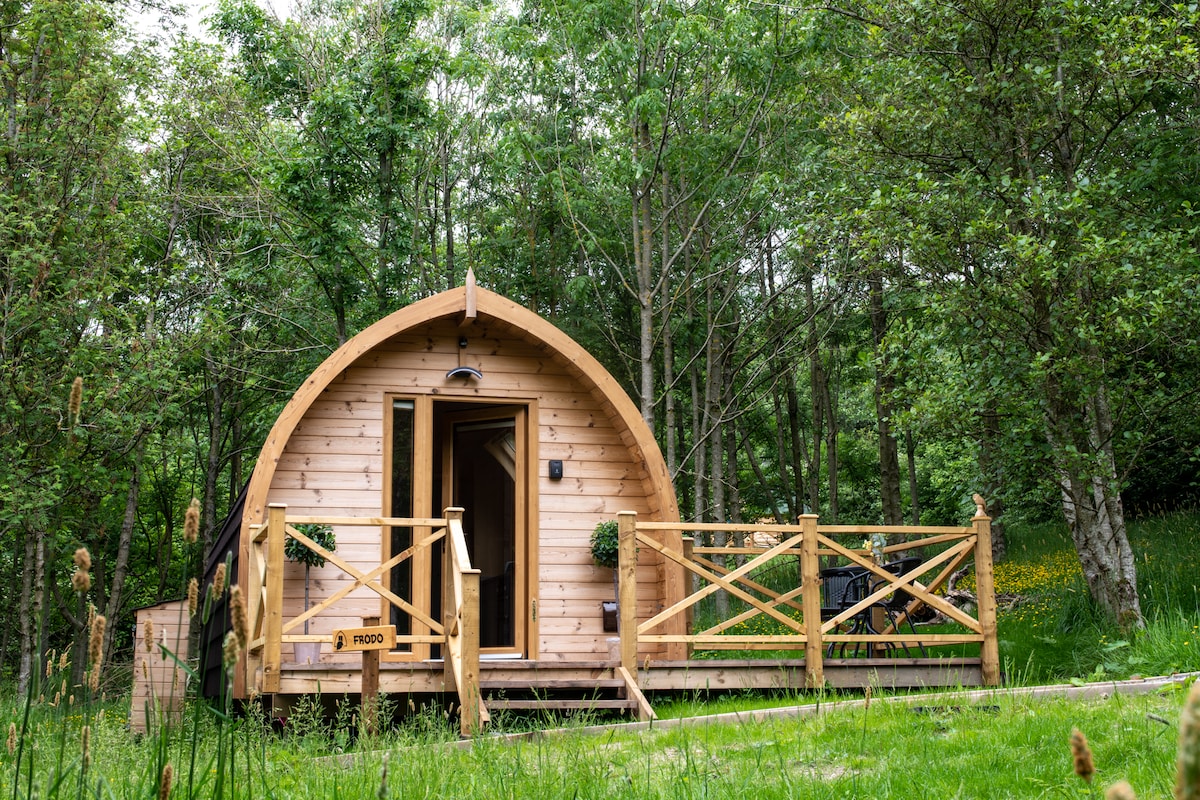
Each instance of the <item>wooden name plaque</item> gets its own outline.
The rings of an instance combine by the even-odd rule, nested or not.
[[[333,633],[332,640],[334,652],[364,651],[371,650],[390,650],[396,647],[396,630],[394,625],[377,626],[337,630]]]

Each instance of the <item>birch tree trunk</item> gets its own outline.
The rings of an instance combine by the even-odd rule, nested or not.
[[[26,530],[25,537],[21,590],[18,612],[21,639],[17,689],[18,696],[25,697],[32,684],[41,673],[40,633],[39,622],[42,617],[45,577],[45,558],[46,534],[39,530]]]

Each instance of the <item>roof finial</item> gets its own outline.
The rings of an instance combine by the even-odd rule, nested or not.
[[[472,268],[468,267],[464,285],[465,293],[463,319],[461,325],[465,326],[474,322],[476,318],[477,314],[476,280]]]

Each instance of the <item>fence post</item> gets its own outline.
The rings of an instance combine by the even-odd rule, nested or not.
[[[283,586],[286,504],[271,503],[268,507],[268,523],[266,563],[266,605],[264,619],[263,692],[267,694],[277,693],[280,689]]]
[[[693,537],[688,536],[682,538],[684,559],[689,563],[694,563],[694,555],[695,541]],[[694,633],[694,623],[695,605],[688,605],[685,614],[685,633],[690,636]],[[685,570],[684,581],[684,598],[688,597],[695,593],[695,574]],[[689,641],[686,647],[686,658],[690,660],[694,653],[694,645]]]
[[[619,544],[618,553],[618,601],[620,649],[621,664],[636,680],[638,647],[637,634],[637,589],[636,585],[637,569],[636,512],[622,510],[618,515]]]
[[[979,509],[972,520],[976,537],[975,556],[976,585],[978,616],[984,639],[981,648],[981,675],[983,684],[987,686],[999,686],[1000,674],[997,627],[997,610],[995,597],[991,534],[991,519]]]
[[[378,732],[379,679],[380,651],[376,650],[367,650],[362,652],[360,698],[360,712],[363,722],[367,729],[372,735]],[[380,624],[380,616],[366,616],[361,618],[363,627],[374,627]]]
[[[443,601],[446,638],[444,658],[447,665],[451,663],[450,637],[458,636],[461,685],[456,684],[460,705],[460,732],[467,737],[479,733],[484,722],[480,707],[481,696],[480,673],[480,571],[472,565],[469,567],[452,554],[459,537],[463,535],[462,529],[464,509],[450,506],[444,511],[447,527],[445,546],[448,559],[445,577],[449,580],[461,579],[462,608],[452,610],[453,590],[452,584],[446,584],[446,593],[451,596]],[[459,628],[456,634],[453,630],[456,617]],[[462,552],[465,557],[465,539]]]
[[[801,550],[802,603],[805,632],[805,670],[806,686],[811,689],[821,688],[824,684],[823,665],[823,642],[821,632],[821,608],[818,545],[818,515],[804,514],[799,517],[802,535]]]

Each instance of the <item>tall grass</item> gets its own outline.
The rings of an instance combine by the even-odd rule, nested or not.
[[[146,737],[133,737],[126,728],[128,701],[107,699],[89,686],[63,686],[71,665],[54,659],[28,698],[0,698],[0,731],[12,731],[0,758],[0,798],[195,798],[200,799],[351,797],[600,797],[669,798],[720,797],[965,797],[1100,796],[1100,788],[1127,778],[1141,798],[1170,796],[1174,772],[1175,724],[1184,699],[1179,692],[1087,703],[1001,696],[984,708],[950,705],[920,709],[880,703],[822,716],[629,732],[618,728],[600,737],[579,732],[513,743],[484,738],[463,749],[455,746],[455,723],[439,705],[407,709],[406,723],[375,732],[364,727],[352,703],[335,703],[332,715],[318,697],[297,707],[281,731],[253,703],[236,716],[227,698],[214,705],[192,699],[179,720],[159,720]],[[1023,598],[1000,616],[1001,647],[1010,682],[1081,681],[1200,669],[1200,608],[1192,533],[1200,522],[1198,515],[1177,514],[1132,525],[1147,627],[1135,635],[1123,636],[1091,612],[1065,531],[1050,526],[1013,531],[1009,559],[997,568],[997,589]],[[681,697],[663,717],[806,701],[796,693],[773,696],[726,696],[719,708],[706,696]],[[1089,785],[1071,771],[1070,731],[1085,731],[1097,772]]]
[[[237,765],[221,788],[212,776],[189,787],[177,769],[171,794],[175,798],[264,798],[564,798],[726,798],[1099,797],[1103,787],[1128,779],[1142,799],[1170,797],[1183,692],[1175,691],[1136,697],[1116,696],[1093,702],[999,695],[983,705],[955,704],[914,706],[876,702],[814,716],[630,730],[580,731],[514,741],[485,737],[464,748],[453,744],[451,723],[436,709],[421,710],[409,724],[372,738],[339,737],[338,720],[313,717],[302,730],[272,731],[248,717],[227,723],[229,738],[238,741]],[[52,759],[43,759],[34,783],[37,797],[160,798],[155,762],[161,742],[154,735],[138,740],[123,729],[124,706],[114,702],[98,703],[92,735],[92,778],[81,793],[73,767],[55,775]],[[38,708],[33,743],[41,751],[79,753],[71,721],[57,718],[55,709]],[[1073,771],[1070,735],[1074,727],[1086,733],[1096,773],[1088,785]],[[209,771],[215,767],[216,719],[207,717],[200,730],[200,759]],[[173,764],[181,764],[190,747],[185,737],[172,737],[165,750]],[[7,754],[0,770],[0,788],[12,795],[13,766]],[[21,703],[0,702],[0,714],[9,719],[20,713]],[[23,782],[15,796],[26,798]]]

